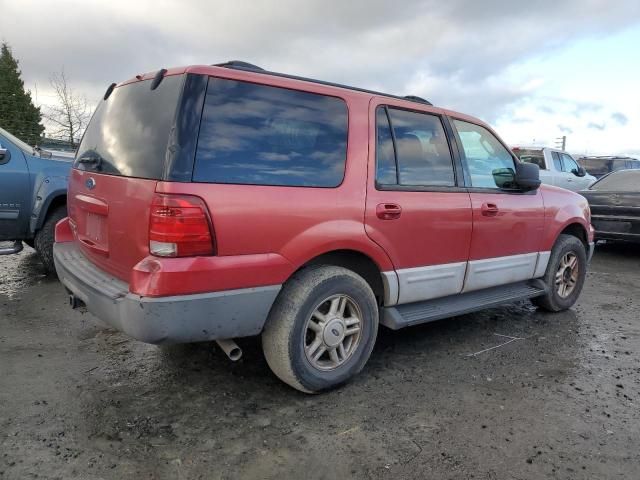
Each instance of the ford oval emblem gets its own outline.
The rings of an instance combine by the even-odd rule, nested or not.
[[[96,185],[95,179],[91,177],[85,181],[85,183],[86,187],[90,190],[94,189]]]

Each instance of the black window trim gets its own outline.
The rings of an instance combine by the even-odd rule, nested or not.
[[[459,185],[460,172],[462,172],[458,155],[457,148],[452,141],[451,134],[446,115],[439,114],[435,112],[420,110],[381,103],[376,105],[373,115],[373,120],[375,124],[374,146],[375,158],[374,181],[376,190],[381,191],[429,192],[466,192],[464,185]],[[396,145],[395,133],[389,112],[389,109],[401,110],[436,117],[440,120],[444,130],[451,157],[452,168],[454,176],[454,185],[450,186],[434,185],[401,185],[399,181],[399,170]],[[396,184],[382,184],[378,182],[377,177],[378,158],[377,153],[377,114],[379,107],[384,109],[392,136],[396,169]]]
[[[220,75],[206,74],[201,74],[207,79],[200,118],[198,125],[198,132],[196,140],[196,147],[193,153],[193,165],[190,182],[196,184],[227,185],[239,185],[257,187],[307,188],[327,190],[338,189],[344,184],[348,170],[351,129],[351,124],[350,107],[347,98],[334,94],[319,93],[310,89],[285,87],[268,83],[234,78]],[[225,182],[197,181],[193,179],[195,168],[197,153],[197,145],[199,141],[201,127],[209,84],[211,79],[217,79],[247,83],[259,86],[276,88],[338,99],[344,104],[346,111],[346,125],[347,129],[345,150],[344,167],[340,183],[334,186],[304,185],[290,185],[257,183],[241,183],[235,182],[231,183]]]

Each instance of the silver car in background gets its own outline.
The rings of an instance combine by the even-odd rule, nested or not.
[[[547,147],[538,147],[534,146],[530,147],[514,146],[512,149],[519,159],[524,162],[537,164],[540,168],[540,179],[542,183],[556,186],[576,192],[587,188],[596,181],[596,177],[588,174],[584,168],[579,165],[573,157],[564,151],[558,149]]]

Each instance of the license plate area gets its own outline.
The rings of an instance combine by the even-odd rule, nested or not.
[[[84,212],[84,218],[83,227],[79,232],[78,239],[84,247],[94,253],[107,257],[109,256],[108,241],[108,224],[106,216],[90,212]]]

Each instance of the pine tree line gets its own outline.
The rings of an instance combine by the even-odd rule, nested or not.
[[[30,92],[24,89],[24,85],[18,65],[18,61],[13,56],[11,50],[7,43],[3,43],[0,48],[0,126],[25,142],[31,145],[35,145],[39,143],[44,131],[40,109],[34,105]]]

